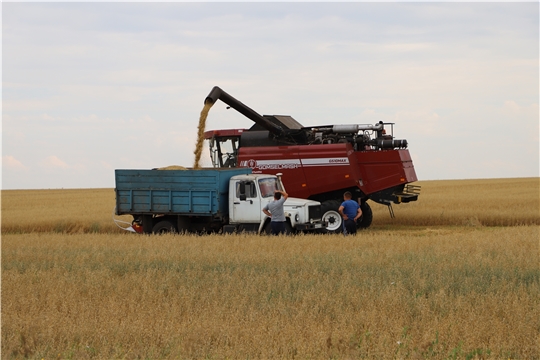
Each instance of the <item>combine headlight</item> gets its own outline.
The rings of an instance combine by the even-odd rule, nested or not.
[[[295,222],[299,222],[299,214],[296,214],[295,217]]]

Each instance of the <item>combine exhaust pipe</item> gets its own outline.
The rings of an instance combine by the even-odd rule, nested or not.
[[[205,100],[205,104],[209,103],[214,104],[218,99],[222,101],[242,114],[267,130],[274,135],[279,137],[284,135],[285,133],[284,129],[266,119],[255,111],[233,97],[224,91],[220,87],[215,86],[208,95]]]

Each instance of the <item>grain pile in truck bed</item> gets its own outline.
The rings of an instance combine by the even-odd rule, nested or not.
[[[187,168],[182,166],[174,165],[170,165],[172,166],[160,167],[162,168],[157,168],[157,170],[187,170]]]

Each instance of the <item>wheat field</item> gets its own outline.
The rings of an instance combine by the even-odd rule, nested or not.
[[[374,215],[372,228],[393,228],[401,226],[495,226],[540,225],[540,178],[518,178],[512,179],[426,181],[414,183],[422,186],[421,194],[418,201],[393,206],[395,218],[391,219],[387,207],[369,201]],[[115,205],[115,196],[114,189],[59,189],[57,190],[2,190],[2,233],[50,232],[65,233],[118,233],[123,232],[111,221]],[[123,220],[131,221],[131,217],[127,216]]]
[[[351,238],[338,235],[306,235],[271,237],[247,234],[229,235],[173,235],[151,236],[123,232],[112,223],[113,189],[77,190],[2,191],[2,359],[294,359],[540,359],[539,178],[423,182],[419,202],[394,206],[396,218],[391,219],[386,208],[373,204],[374,218],[373,226]]]

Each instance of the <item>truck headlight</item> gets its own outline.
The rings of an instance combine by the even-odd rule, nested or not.
[[[295,217],[295,222],[299,222],[299,214],[296,214]]]

